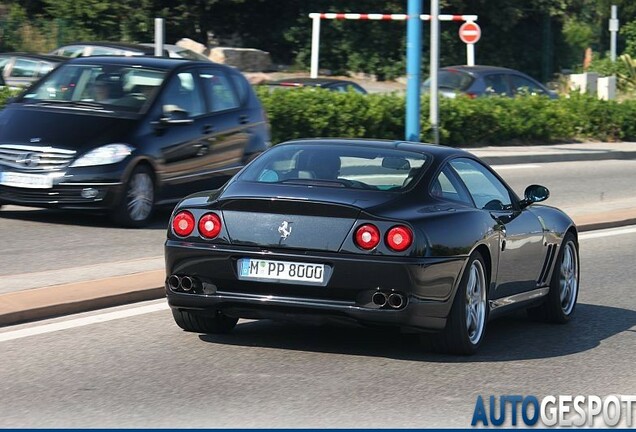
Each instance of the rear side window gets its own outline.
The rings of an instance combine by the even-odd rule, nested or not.
[[[510,94],[508,83],[507,76],[503,74],[493,74],[485,76],[483,79],[485,86],[485,94],[491,96],[506,96]]]
[[[520,76],[516,75],[511,75],[512,87],[516,95],[547,95],[544,89],[539,86],[535,83],[530,80]]]
[[[491,210],[500,210],[512,208],[512,203],[510,193],[503,183],[485,167],[476,161],[468,159],[458,158],[449,163],[461,179],[468,190],[477,208]]]
[[[458,91],[464,91],[469,88],[474,80],[469,74],[458,70],[450,69],[452,70],[440,70],[438,74],[438,87],[443,88],[452,89]],[[424,82],[423,86],[426,88],[430,88],[430,78]]]
[[[35,77],[37,72],[38,66],[38,61],[34,61],[25,59],[16,59],[14,66],[11,72],[11,76],[18,78],[31,78]]]
[[[210,112],[218,112],[239,107],[239,100],[226,73],[220,69],[210,68],[206,68],[200,71],[200,76],[203,84],[203,88],[208,100]]]
[[[447,165],[440,173],[436,179],[431,183],[430,193],[434,198],[459,202],[472,206],[471,198],[465,193],[465,191],[458,182],[458,181]]]
[[[233,73],[230,75],[237,93],[238,99],[240,104],[243,105],[247,102],[249,90],[249,84],[243,76],[238,74]]]

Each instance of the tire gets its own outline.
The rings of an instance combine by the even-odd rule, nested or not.
[[[549,288],[549,292],[544,301],[540,306],[528,309],[528,313],[532,318],[550,323],[563,324],[568,323],[574,313],[579,290],[580,271],[579,248],[575,236],[571,233],[567,233],[564,237],[556,260]]]
[[[222,334],[230,332],[237,324],[239,318],[230,318],[218,311],[216,315],[212,315],[176,309],[172,309],[173,318],[178,326],[184,330],[190,332],[214,334]]]
[[[434,336],[431,341],[425,334],[423,340],[429,342],[435,350],[446,353],[461,355],[471,355],[476,353],[484,338],[489,309],[487,299],[488,277],[486,273],[486,266],[483,258],[479,252],[475,251],[470,257],[459,284],[448,319],[446,326],[442,333]]]
[[[124,190],[119,202],[113,212],[112,216],[115,221],[120,224],[127,227],[142,227],[147,225],[154,211],[155,195],[154,175],[151,169],[143,164],[135,167],[125,185]]]

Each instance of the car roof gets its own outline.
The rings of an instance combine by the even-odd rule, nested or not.
[[[266,84],[273,85],[279,85],[285,83],[293,83],[301,85],[318,86],[324,86],[329,84],[340,83],[354,83],[351,81],[342,79],[330,78],[315,78],[300,77],[296,78],[292,78],[282,79],[274,81],[269,82]]]
[[[297,139],[278,144],[276,146],[300,144],[333,145],[347,145],[355,147],[372,147],[384,149],[393,149],[409,151],[426,154],[430,154],[437,158],[445,158],[453,155],[469,157],[474,157],[471,153],[461,149],[440,145],[408,141],[394,140],[370,139],[340,138],[307,138],[303,139]]]
[[[170,44],[163,44],[163,48],[166,50],[171,51],[176,51],[187,50],[187,48],[179,46],[180,45]],[[155,44],[151,42],[146,42],[148,43],[140,43],[139,45],[146,47],[153,47],[153,50],[155,45]]]
[[[200,65],[209,67],[212,62],[206,61],[197,61],[179,58],[144,56],[127,57],[125,56],[90,56],[88,57],[78,57],[67,60],[68,63],[75,64],[101,64],[124,65],[137,65],[168,70],[185,64]],[[216,63],[212,63],[216,66],[228,69],[234,69],[228,66]]]
[[[154,53],[154,46],[148,46],[134,43],[116,42],[101,41],[95,42],[84,42],[81,41],[77,42],[69,43],[56,48],[56,50],[64,47],[75,46],[98,46],[114,48],[124,49],[126,50],[143,52],[144,54],[151,55]]]
[[[39,60],[55,62],[65,62],[69,58],[61,56],[46,54],[32,53],[24,52],[4,52],[0,54],[0,56],[17,57],[21,57]]]
[[[455,66],[447,66],[440,69],[441,70],[454,70],[461,71],[473,74],[491,73],[495,72],[504,73],[511,73],[524,74],[521,72],[513,69],[502,67],[497,66],[477,65],[473,66],[461,65],[457,65]]]

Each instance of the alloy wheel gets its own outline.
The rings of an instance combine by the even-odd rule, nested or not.
[[[474,260],[471,265],[469,272],[469,278],[466,287],[466,326],[469,340],[472,344],[476,344],[480,339],[484,330],[486,313],[486,289],[485,276],[482,264],[479,260]]]
[[[564,314],[569,315],[574,307],[578,291],[578,258],[574,242],[570,241],[565,244],[563,252],[563,258],[560,265],[559,284],[559,291],[561,306]]]
[[[154,185],[151,176],[145,172],[137,172],[131,177],[127,193],[127,209],[130,219],[134,221],[142,221],[149,217],[152,210],[154,199]]]

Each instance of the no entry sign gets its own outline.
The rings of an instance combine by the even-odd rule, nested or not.
[[[460,38],[464,43],[469,44],[474,44],[478,42],[480,38],[481,34],[481,30],[478,24],[474,22],[466,22],[460,26],[459,33]]]

